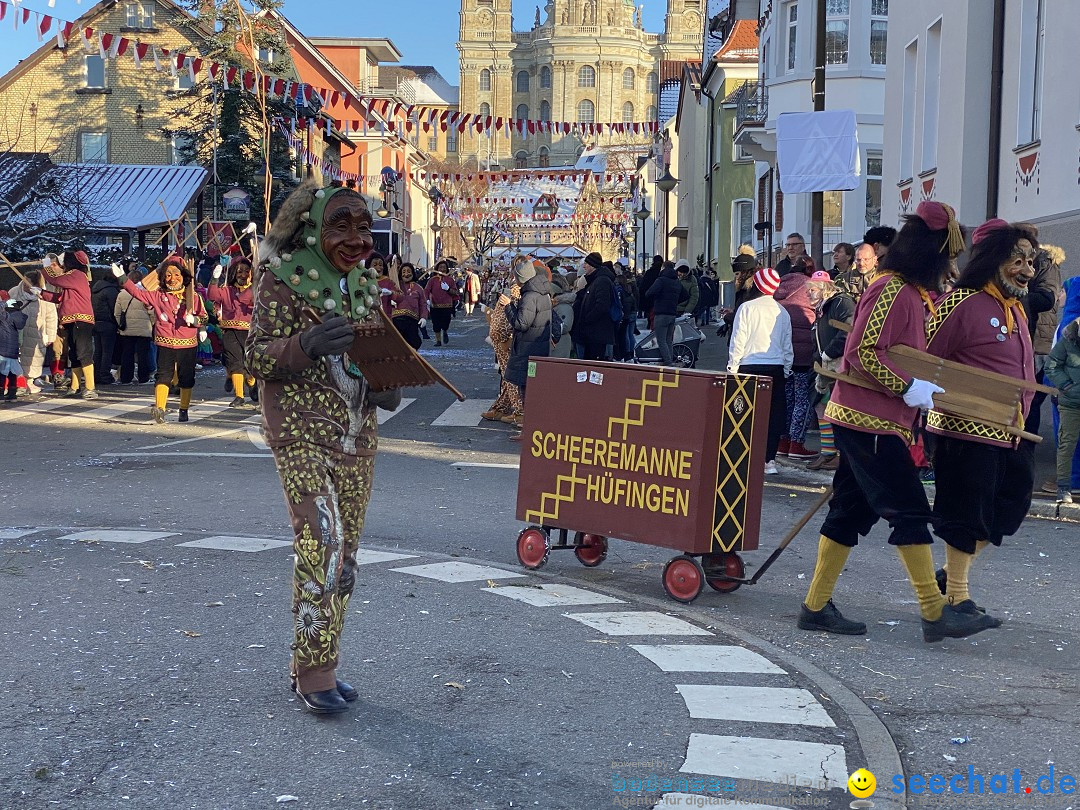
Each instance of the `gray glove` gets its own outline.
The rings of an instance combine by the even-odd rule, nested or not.
[[[300,345],[305,354],[312,359],[330,355],[339,355],[346,351],[352,344],[354,337],[353,326],[345,316],[334,316],[319,324],[315,324],[300,334]]]
[[[394,411],[400,406],[402,399],[402,394],[399,388],[380,392],[368,391],[368,402],[377,407],[390,412]]]

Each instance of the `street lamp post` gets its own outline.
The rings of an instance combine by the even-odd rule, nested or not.
[[[664,228],[663,239],[664,253],[666,257],[670,258],[669,245],[668,241],[670,229],[670,209],[669,194],[675,188],[678,183],[678,179],[671,174],[669,165],[665,165],[663,175],[656,180],[655,184],[658,189],[664,192]]]
[[[642,231],[642,249],[641,253],[642,267],[644,268],[648,257],[647,256],[645,240],[644,223],[649,217],[651,213],[647,207],[645,195],[643,193],[640,207],[634,214],[635,218],[641,223]]]

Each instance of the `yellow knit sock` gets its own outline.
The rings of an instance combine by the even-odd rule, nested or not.
[[[816,612],[822,610],[830,599],[838,579],[851,551],[851,547],[840,544],[821,534],[819,541],[817,561],[811,584],[803,604],[810,610]]]
[[[235,397],[240,398],[244,398],[244,375],[241,373],[235,373],[230,375],[230,377],[234,390]]]
[[[81,368],[71,367],[71,373],[72,383],[71,388],[72,392],[77,391],[82,387],[82,372]]]
[[[946,597],[949,603],[955,605],[971,598],[969,591],[969,571],[975,558],[975,554],[969,554],[946,544],[946,556],[948,563],[948,577],[946,591]]]
[[[181,388],[180,393],[180,409],[185,410],[189,408],[192,396],[193,388]]]
[[[92,365],[82,366],[82,373],[84,380],[84,385],[87,390],[94,390],[95,388],[94,369]]]
[[[155,384],[155,406],[159,409],[164,410],[166,406],[168,397],[169,386],[165,384]]]
[[[976,542],[976,547],[973,553],[973,558],[977,558],[990,544],[989,541],[981,540]],[[942,566],[942,570],[948,572],[948,554],[946,561]]]
[[[936,582],[931,546],[927,544],[897,546],[897,551],[909,577],[919,603],[921,617],[929,621],[940,620],[943,607],[947,604],[945,596],[941,594]]]

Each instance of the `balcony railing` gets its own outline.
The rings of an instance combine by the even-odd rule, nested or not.
[[[745,125],[763,124],[768,119],[768,91],[763,81],[747,81],[731,94],[728,100],[736,104],[736,128]]]

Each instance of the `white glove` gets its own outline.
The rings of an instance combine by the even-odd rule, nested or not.
[[[186,313],[184,317],[184,321],[186,325],[191,326],[195,326],[196,319],[194,315],[190,313]]]
[[[36,297],[41,295],[42,289],[39,287],[33,286],[29,289],[29,293]]]
[[[212,273],[212,278],[216,280],[220,278],[222,274],[223,270],[220,265],[216,265]]]
[[[425,327],[427,322],[425,318],[420,318],[418,321],[418,327],[422,329],[423,328]]]
[[[257,226],[255,222],[249,222],[249,224],[243,229],[242,233],[247,234],[255,234],[257,231]]]
[[[903,395],[904,402],[910,407],[928,410],[934,407],[933,394],[938,393],[944,393],[944,389],[930,382],[914,377],[908,389]]]
[[[120,265],[116,263],[111,263],[111,269],[113,276],[119,279],[125,275],[123,270]]]
[[[207,342],[208,332],[204,329],[200,329],[198,333],[198,338],[200,343]]]
[[[53,262],[51,257],[47,256],[41,259],[41,262],[43,269],[48,269],[52,266]]]
[[[394,293],[390,288],[380,288],[380,296],[390,296]]]
[[[441,287],[444,291],[449,290],[449,286],[447,283],[443,282],[442,284],[441,282]]]

